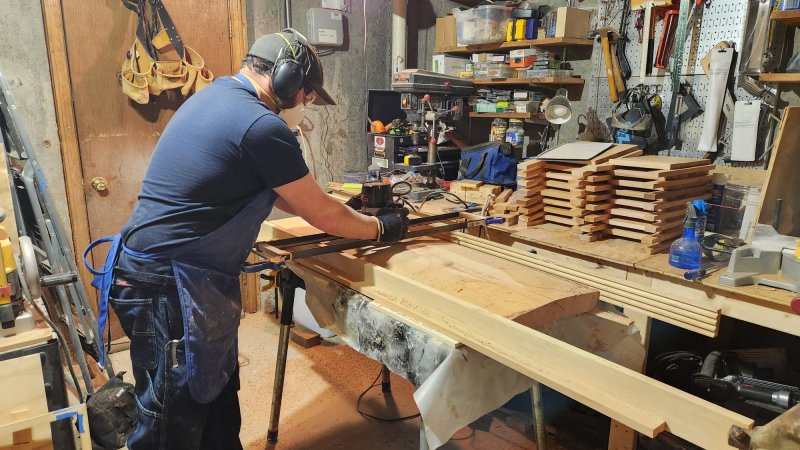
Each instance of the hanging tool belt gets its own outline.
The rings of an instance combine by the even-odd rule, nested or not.
[[[169,89],[179,89],[183,96],[187,96],[198,91],[213,81],[213,74],[205,65],[203,58],[193,49],[183,43],[168,13],[161,0],[122,0],[123,5],[137,14],[138,22],[134,40],[123,64],[119,75],[123,93],[139,104],[148,104],[151,95],[156,96]],[[171,47],[177,54],[180,59],[174,60],[164,59],[164,55]]]

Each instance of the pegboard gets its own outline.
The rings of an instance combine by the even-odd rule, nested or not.
[[[684,49],[684,59],[681,72],[683,82],[689,83],[693,96],[704,109],[710,83],[703,72],[700,60],[714,45],[724,40],[733,42],[737,55],[732,70],[738,68],[746,10],[746,2],[741,0],[713,0],[708,7],[702,9],[687,36]],[[653,93],[659,94],[663,102],[662,110],[666,116],[669,110],[672,91],[669,71],[653,68],[652,75],[643,79],[639,78],[641,51],[648,38],[643,36],[643,44],[638,42],[639,34],[635,27],[636,11],[632,11],[628,20],[627,33],[629,39],[625,53],[633,74],[625,83],[628,88],[643,84]],[[602,50],[599,42],[595,42],[592,55],[592,80],[587,80],[587,105],[595,109],[602,121],[610,117],[616,105],[610,99]],[[681,125],[680,134],[682,149],[662,150],[661,154],[690,157],[705,157],[705,152],[694,151],[702,133],[705,115],[701,114]],[[608,26],[619,29],[622,18],[621,8],[627,0],[608,0],[601,2],[597,12],[597,23],[601,26]],[[757,99],[739,87],[733,90],[734,100],[750,100]],[[663,20],[656,20],[654,26],[655,51],[662,33]],[[727,122],[723,113],[719,119],[726,122],[724,131],[720,130],[719,138],[729,137],[732,132],[732,123]],[[722,159],[730,154],[730,148],[726,147],[716,154],[715,164],[727,165]],[[763,162],[757,161],[753,163],[734,163],[747,166],[761,166]],[[736,86],[738,84],[738,73],[734,73]],[[600,132],[590,126],[590,131]],[[672,65],[671,59],[668,68]]]

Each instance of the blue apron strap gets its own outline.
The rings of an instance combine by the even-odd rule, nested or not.
[[[108,301],[110,290],[113,280],[113,270],[120,248],[121,236],[118,234],[113,237],[105,237],[92,242],[86,249],[83,254],[84,263],[90,272],[95,275],[91,283],[99,292],[98,307],[98,332],[97,336],[98,350],[98,362],[101,370],[105,368],[106,350],[103,336],[108,317]],[[101,269],[96,269],[89,264],[87,257],[89,252],[98,245],[107,242],[112,242],[108,251],[105,262]]]

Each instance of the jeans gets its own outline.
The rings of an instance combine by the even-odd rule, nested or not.
[[[158,449],[220,449],[231,450],[242,449],[239,437],[241,418],[238,396],[239,384],[239,371],[237,367],[224,389],[216,399],[206,404],[197,403],[189,393],[183,338],[184,331],[179,299],[173,277],[140,271],[140,265],[126,261],[127,255],[122,255],[114,271],[114,280],[110,294],[109,301],[118,317],[124,331],[131,341],[130,348],[138,410],[138,422],[128,437],[129,450]]]

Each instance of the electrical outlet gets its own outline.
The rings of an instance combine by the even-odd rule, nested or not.
[[[349,0],[321,0],[321,7],[323,8],[337,10],[347,12],[350,10],[349,5]]]

